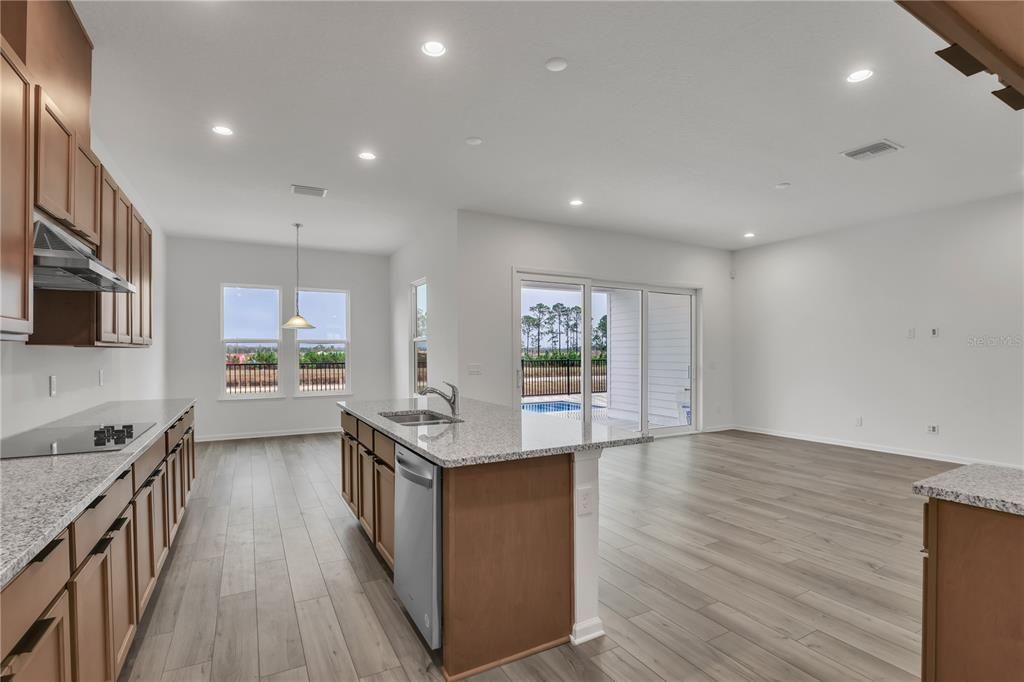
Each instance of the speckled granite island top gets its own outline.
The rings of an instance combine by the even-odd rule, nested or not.
[[[1024,469],[983,464],[973,464],[948,471],[914,483],[913,490],[915,494],[1024,516]]]
[[[66,527],[132,463],[152,445],[179,416],[196,402],[192,398],[109,402],[48,424],[42,427],[90,425],[104,423],[155,422],[153,426],[122,450],[111,452],[46,456],[0,460],[0,588],[7,585],[29,561]],[[3,441],[1,448],[14,441]]]
[[[458,423],[429,426],[402,426],[384,417],[380,413],[428,409],[447,415],[451,412],[443,400],[432,397],[376,401],[339,401],[339,408],[442,467],[447,468],[569,453],[650,442],[651,437],[600,424],[592,424],[585,433],[580,413],[524,413],[521,408],[462,398]]]

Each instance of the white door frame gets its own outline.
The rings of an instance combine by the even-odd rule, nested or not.
[[[522,398],[521,288],[523,283],[532,281],[583,287],[583,318],[588,326],[581,345],[581,367],[588,367],[592,357],[592,335],[590,331],[593,289],[624,289],[641,292],[641,355],[640,382],[641,404],[640,425],[643,435],[668,436],[702,431],[703,424],[702,398],[703,394],[702,349],[703,318],[702,313],[703,289],[700,285],[686,286],[647,284],[599,279],[578,274],[562,273],[537,269],[512,267],[512,306],[513,370],[512,403],[518,405]],[[658,427],[652,431],[649,424],[647,379],[648,363],[648,337],[647,324],[649,319],[648,300],[650,293],[689,295],[691,303],[690,313],[691,333],[691,425],[675,427]],[[590,425],[592,417],[591,372],[581,370],[583,424]]]

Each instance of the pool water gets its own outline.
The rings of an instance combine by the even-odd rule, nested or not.
[[[526,412],[542,413],[578,411],[582,408],[580,404],[568,401],[553,401],[550,402],[522,403],[522,410]]]

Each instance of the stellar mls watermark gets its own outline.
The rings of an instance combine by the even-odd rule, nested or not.
[[[1024,347],[1024,335],[971,335],[967,337],[967,345],[970,347],[987,348],[1004,347],[1019,348]]]

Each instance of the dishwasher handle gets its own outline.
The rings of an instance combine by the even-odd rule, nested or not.
[[[413,483],[429,489],[433,488],[433,477],[432,473],[426,475],[417,471],[416,464],[400,454],[396,453],[396,462],[398,466],[399,474]]]

